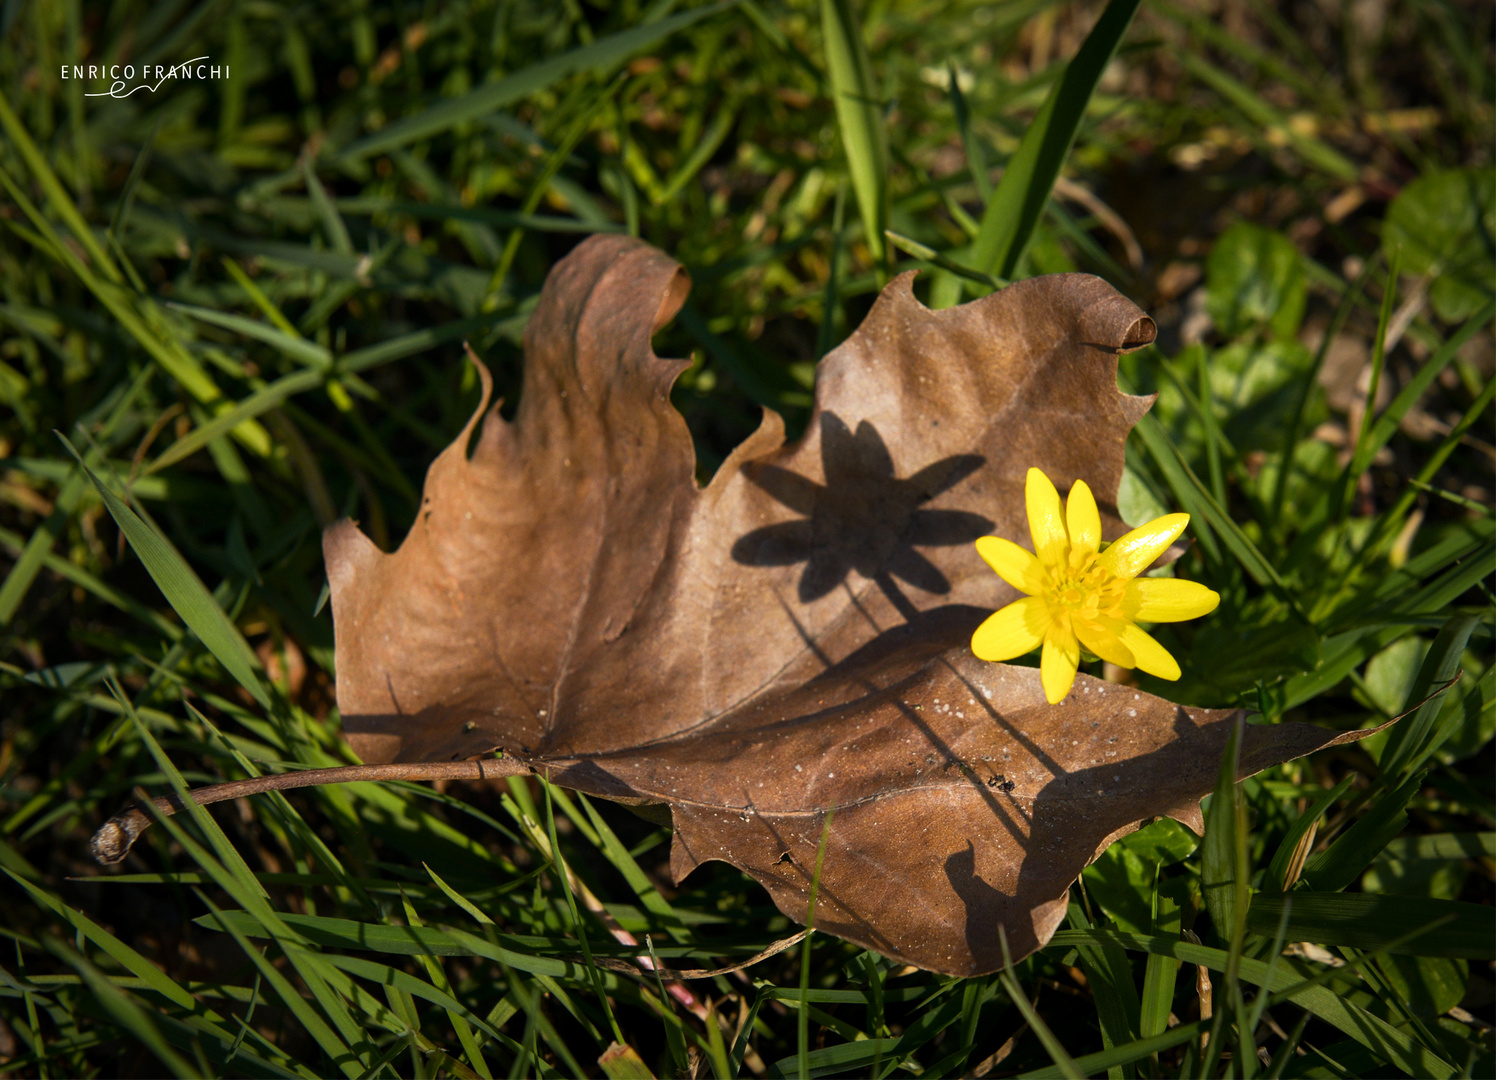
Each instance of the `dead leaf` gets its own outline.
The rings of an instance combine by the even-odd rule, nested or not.
[[[692,440],[667,394],[685,363],[656,357],[650,337],[677,312],[690,285],[682,270],[664,254],[625,236],[588,239],[553,270],[527,330],[525,379],[513,423],[487,408],[491,381],[483,370],[484,403],[430,470],[419,519],[398,551],[385,555],[346,520],[324,534],[335,619],[338,700],[352,747],[367,762],[456,760],[500,749],[558,783],[613,800],[668,804],[676,827],[670,865],[677,881],[706,859],[725,859],[762,881],[784,913],[802,921],[825,812],[834,809],[817,907],[817,927],[922,967],[965,976],[1000,967],[997,927],[1004,926],[1015,959],[1041,946],[1057,927],[1070,883],[1109,841],[1164,813],[1200,829],[1199,799],[1212,789],[1231,714],[1186,708],[1084,675],[1061,706],[1047,706],[1034,669],[980,663],[965,646],[978,622],[1016,595],[978,559],[971,542],[989,532],[1028,544],[1022,485],[1027,468],[1037,465],[1063,489],[1084,478],[1100,500],[1107,537],[1123,531],[1114,509],[1126,435],[1151,402],[1116,390],[1116,354],[1151,342],[1153,322],[1099,278],[1075,274],[1033,278],[961,307],[933,313],[913,298],[911,274],[889,284],[859,331],[821,363],[811,425],[793,444],[772,412],[703,489],[695,484]],[[1243,776],[1338,740],[1316,727],[1247,728]]]

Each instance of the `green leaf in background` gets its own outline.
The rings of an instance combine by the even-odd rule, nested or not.
[[[1436,722],[1447,703],[1445,697],[1449,690],[1433,695],[1456,678],[1466,645],[1480,618],[1474,614],[1460,613],[1448,620],[1437,635],[1422,663],[1403,707],[1404,711],[1417,709],[1413,715],[1391,730],[1379,763],[1388,782],[1410,768],[1417,769],[1436,747],[1429,744]]]
[[[1254,450],[1279,451],[1285,444],[1291,419],[1304,381],[1314,378],[1314,355],[1293,337],[1279,337],[1264,342],[1238,341],[1213,351],[1205,362],[1212,407],[1225,413],[1220,418],[1222,432],[1239,452]],[[1312,428],[1327,418],[1322,387],[1312,383],[1303,420]],[[1301,293],[1298,312],[1302,314],[1303,298]]]
[[[1194,853],[1200,842],[1194,833],[1170,818],[1161,818],[1108,847],[1083,873],[1087,894],[1124,930],[1140,933],[1150,933],[1154,921],[1152,908],[1149,901],[1159,869],[1182,861]]]
[[[1156,866],[1168,866],[1182,861],[1194,853],[1199,846],[1200,840],[1192,831],[1173,819],[1165,817],[1156,820],[1138,831],[1123,838],[1119,843],[1145,861]]]
[[[976,270],[1005,279],[1011,279],[1039,221],[1054,184],[1067,157],[1095,89],[1138,8],[1140,0],[1111,0],[1031,123],[984,212],[979,233],[971,249],[970,264]]]
[[[1398,713],[1411,692],[1429,645],[1428,639],[1415,635],[1409,635],[1396,641],[1378,653],[1367,663],[1363,673],[1361,688],[1374,706],[1389,717]]]
[[[1248,222],[1240,222],[1228,229],[1214,245],[1207,260],[1205,277],[1207,309],[1220,332],[1229,338],[1241,335],[1263,326],[1278,338],[1289,338],[1296,332],[1304,316],[1307,299],[1307,281],[1301,254],[1283,234]]]
[[[884,261],[889,210],[888,177],[889,150],[883,115],[860,23],[852,9],[851,0],[821,0],[821,13],[827,65],[841,137],[869,248],[877,261]]]
[[[1382,248],[1388,259],[1394,250],[1401,249],[1403,272],[1414,276],[1433,275],[1428,297],[1437,315],[1446,322],[1463,321],[1494,295],[1492,266],[1496,256],[1496,174],[1487,168],[1446,170],[1430,173],[1409,184],[1391,203],[1383,229]]]
[[[1414,1015],[1429,1019],[1443,1015],[1460,1003],[1466,994],[1469,981],[1469,963],[1463,959],[1441,955],[1426,955],[1430,950],[1424,950],[1425,955],[1391,955],[1379,957],[1376,962],[1382,975],[1403,1000]],[[1476,908],[1485,914],[1485,935],[1488,941],[1491,937],[1489,908]],[[1442,936],[1446,928],[1441,928],[1428,937]]]
[[[59,436],[93,484],[109,512],[170,605],[237,682],[268,712],[272,709],[271,701],[259,677],[259,662],[238,630],[194,572],[167,541],[143,521],[83,464],[83,459],[65,437]]]

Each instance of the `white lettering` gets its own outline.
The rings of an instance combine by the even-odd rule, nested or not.
[[[133,80],[135,76],[135,70],[133,64],[129,65],[126,65],[124,72],[124,77],[126,81]]]
[[[211,78],[216,80],[221,78],[221,68],[215,64],[211,69]]]

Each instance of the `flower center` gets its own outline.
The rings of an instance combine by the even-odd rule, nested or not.
[[[1051,584],[1044,597],[1053,614],[1093,620],[1100,616],[1122,618],[1121,609],[1126,587],[1126,579],[1116,577],[1098,563],[1095,554],[1083,556],[1073,553],[1064,563],[1049,567]]]

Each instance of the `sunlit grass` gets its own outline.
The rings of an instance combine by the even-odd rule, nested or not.
[[[1382,29],[1270,5],[1136,5],[744,3],[726,7],[461,2],[416,12],[371,5],[23,5],[0,19],[0,552],[0,847],[7,945],[0,963],[0,1072],[17,1075],[591,1075],[619,1035],[653,1073],[859,1075],[1488,1075],[1492,1073],[1493,702],[1491,10],[1427,2],[1391,8]],[[913,971],[820,934],[736,974],[675,984],[608,964],[648,952],[663,969],[727,968],[796,933],[753,882],[718,863],[669,888],[669,830],[613,806],[516,780],[495,787],[349,784],[172,818],[114,872],[91,864],[86,837],[130,796],[278,768],[342,764],[319,527],[348,514],[388,549],[414,521],[425,465],[462,427],[478,394],[460,342],[470,340],[514,400],[521,333],[547,269],[582,235],[603,229],[636,233],[686,264],[696,288],[658,351],[694,359],[674,390],[707,476],[770,406],[803,425],[818,358],[850,332],[893,272],[921,268],[920,299],[942,306],[1038,272],[1101,274],[1158,318],[1160,344],[1123,361],[1125,388],[1160,396],[1130,440],[1120,510],[1138,523],[1176,509],[1193,517],[1185,573],[1223,596],[1216,617],[1157,631],[1184,670],[1168,697],[1354,730],[1412,711],[1392,732],[1268,772],[1214,798],[1205,840],[1163,820],[1112,846],[1072,890],[1070,923],[1047,949],[997,975],[960,981]],[[221,56],[234,78],[112,100],[56,75],[61,63]]]

